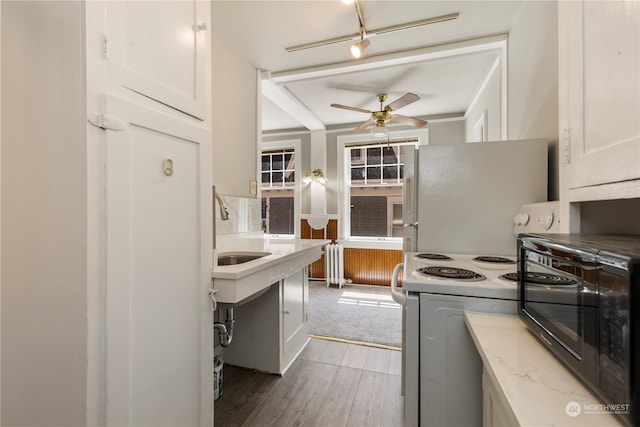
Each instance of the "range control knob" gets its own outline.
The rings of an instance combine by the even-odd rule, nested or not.
[[[514,216],[513,223],[516,225],[525,225],[528,223],[529,219],[529,215],[526,213],[519,213]]]
[[[554,216],[553,212],[550,211],[540,216],[538,221],[541,226],[546,230],[550,229],[554,221]]]

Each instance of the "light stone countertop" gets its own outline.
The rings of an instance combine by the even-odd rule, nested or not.
[[[322,257],[322,246],[329,244],[330,240],[316,239],[269,238],[260,233],[241,233],[221,236],[217,240],[216,256],[214,254],[214,266],[211,273],[216,302],[231,304],[243,303],[260,295],[272,285],[285,278],[301,270]],[[240,264],[224,266],[218,266],[215,258],[226,253],[243,254],[256,252],[265,252],[269,254],[260,258]]]
[[[320,248],[325,245],[330,243],[331,240],[319,239],[270,238],[258,233],[242,233],[219,236],[216,240],[218,256],[227,252],[235,253],[252,252],[267,252],[271,254],[246,263],[227,266],[214,266],[212,270],[212,278],[238,279],[305,253],[305,252]]]
[[[499,401],[509,409],[521,426],[619,426],[624,424],[602,407],[602,402],[589,391],[545,348],[532,335],[518,316],[472,312],[466,311],[465,322],[483,362],[485,371],[497,390]],[[574,402],[579,405],[580,413],[575,416],[569,416],[566,408]]]

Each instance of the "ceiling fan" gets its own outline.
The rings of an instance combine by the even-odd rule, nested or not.
[[[389,134],[384,124],[393,121],[403,123],[418,127],[422,127],[426,125],[426,121],[393,113],[393,111],[417,101],[421,98],[415,94],[411,93],[407,93],[394,101],[383,107],[383,105],[387,98],[387,94],[378,94],[377,98],[380,103],[380,111],[371,111],[355,107],[352,107],[334,103],[329,105],[332,107],[371,114],[370,119],[359,125],[354,131],[362,131],[372,124],[376,124],[371,134],[375,137],[382,137]]]

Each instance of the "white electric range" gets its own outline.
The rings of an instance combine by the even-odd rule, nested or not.
[[[508,314],[517,314],[517,255],[463,254],[425,252],[405,252],[403,264],[397,265],[392,282],[392,294],[398,303],[405,305],[403,328],[403,388],[405,400],[405,426],[482,426],[482,363],[464,323],[464,310]],[[539,204],[532,210],[528,205],[523,207],[514,220],[514,233],[523,229],[524,216],[522,209],[527,209],[531,216],[528,228],[544,227],[550,209],[557,209],[554,204]],[[400,276],[402,280],[402,291],[397,287]],[[544,222],[538,210],[544,211]],[[557,229],[557,225],[548,231]]]

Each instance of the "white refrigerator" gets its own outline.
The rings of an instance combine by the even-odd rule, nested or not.
[[[513,234],[513,219],[522,205],[547,200],[547,156],[548,144],[546,140],[509,141],[439,145],[428,145],[404,152],[403,221],[403,252],[428,252],[432,253],[501,256],[516,256],[516,240]],[[441,330],[435,325],[430,325],[430,331],[422,331],[426,320],[434,304],[422,308],[420,292],[399,292],[396,279],[401,264],[396,267],[391,287],[393,299],[404,305],[403,316],[403,393],[405,397],[405,426],[432,425],[433,409],[421,398],[421,372],[439,361],[424,355],[434,353],[425,348],[434,338],[449,334],[451,330]],[[491,307],[501,302],[479,298],[477,302],[465,299],[463,305],[457,300],[452,304],[483,310],[479,304],[487,300]],[[455,354],[456,360],[466,360],[462,354]],[[452,307],[434,308],[444,313]],[[457,329],[452,337],[462,334]],[[408,278],[413,273],[405,271]],[[430,338],[421,343],[425,336]]]
[[[462,143],[420,146],[414,150],[405,150],[404,157],[403,221],[403,251],[408,252],[424,251],[429,252],[483,255],[515,255],[515,237],[512,233],[514,216],[523,204],[547,201],[547,139]]]

